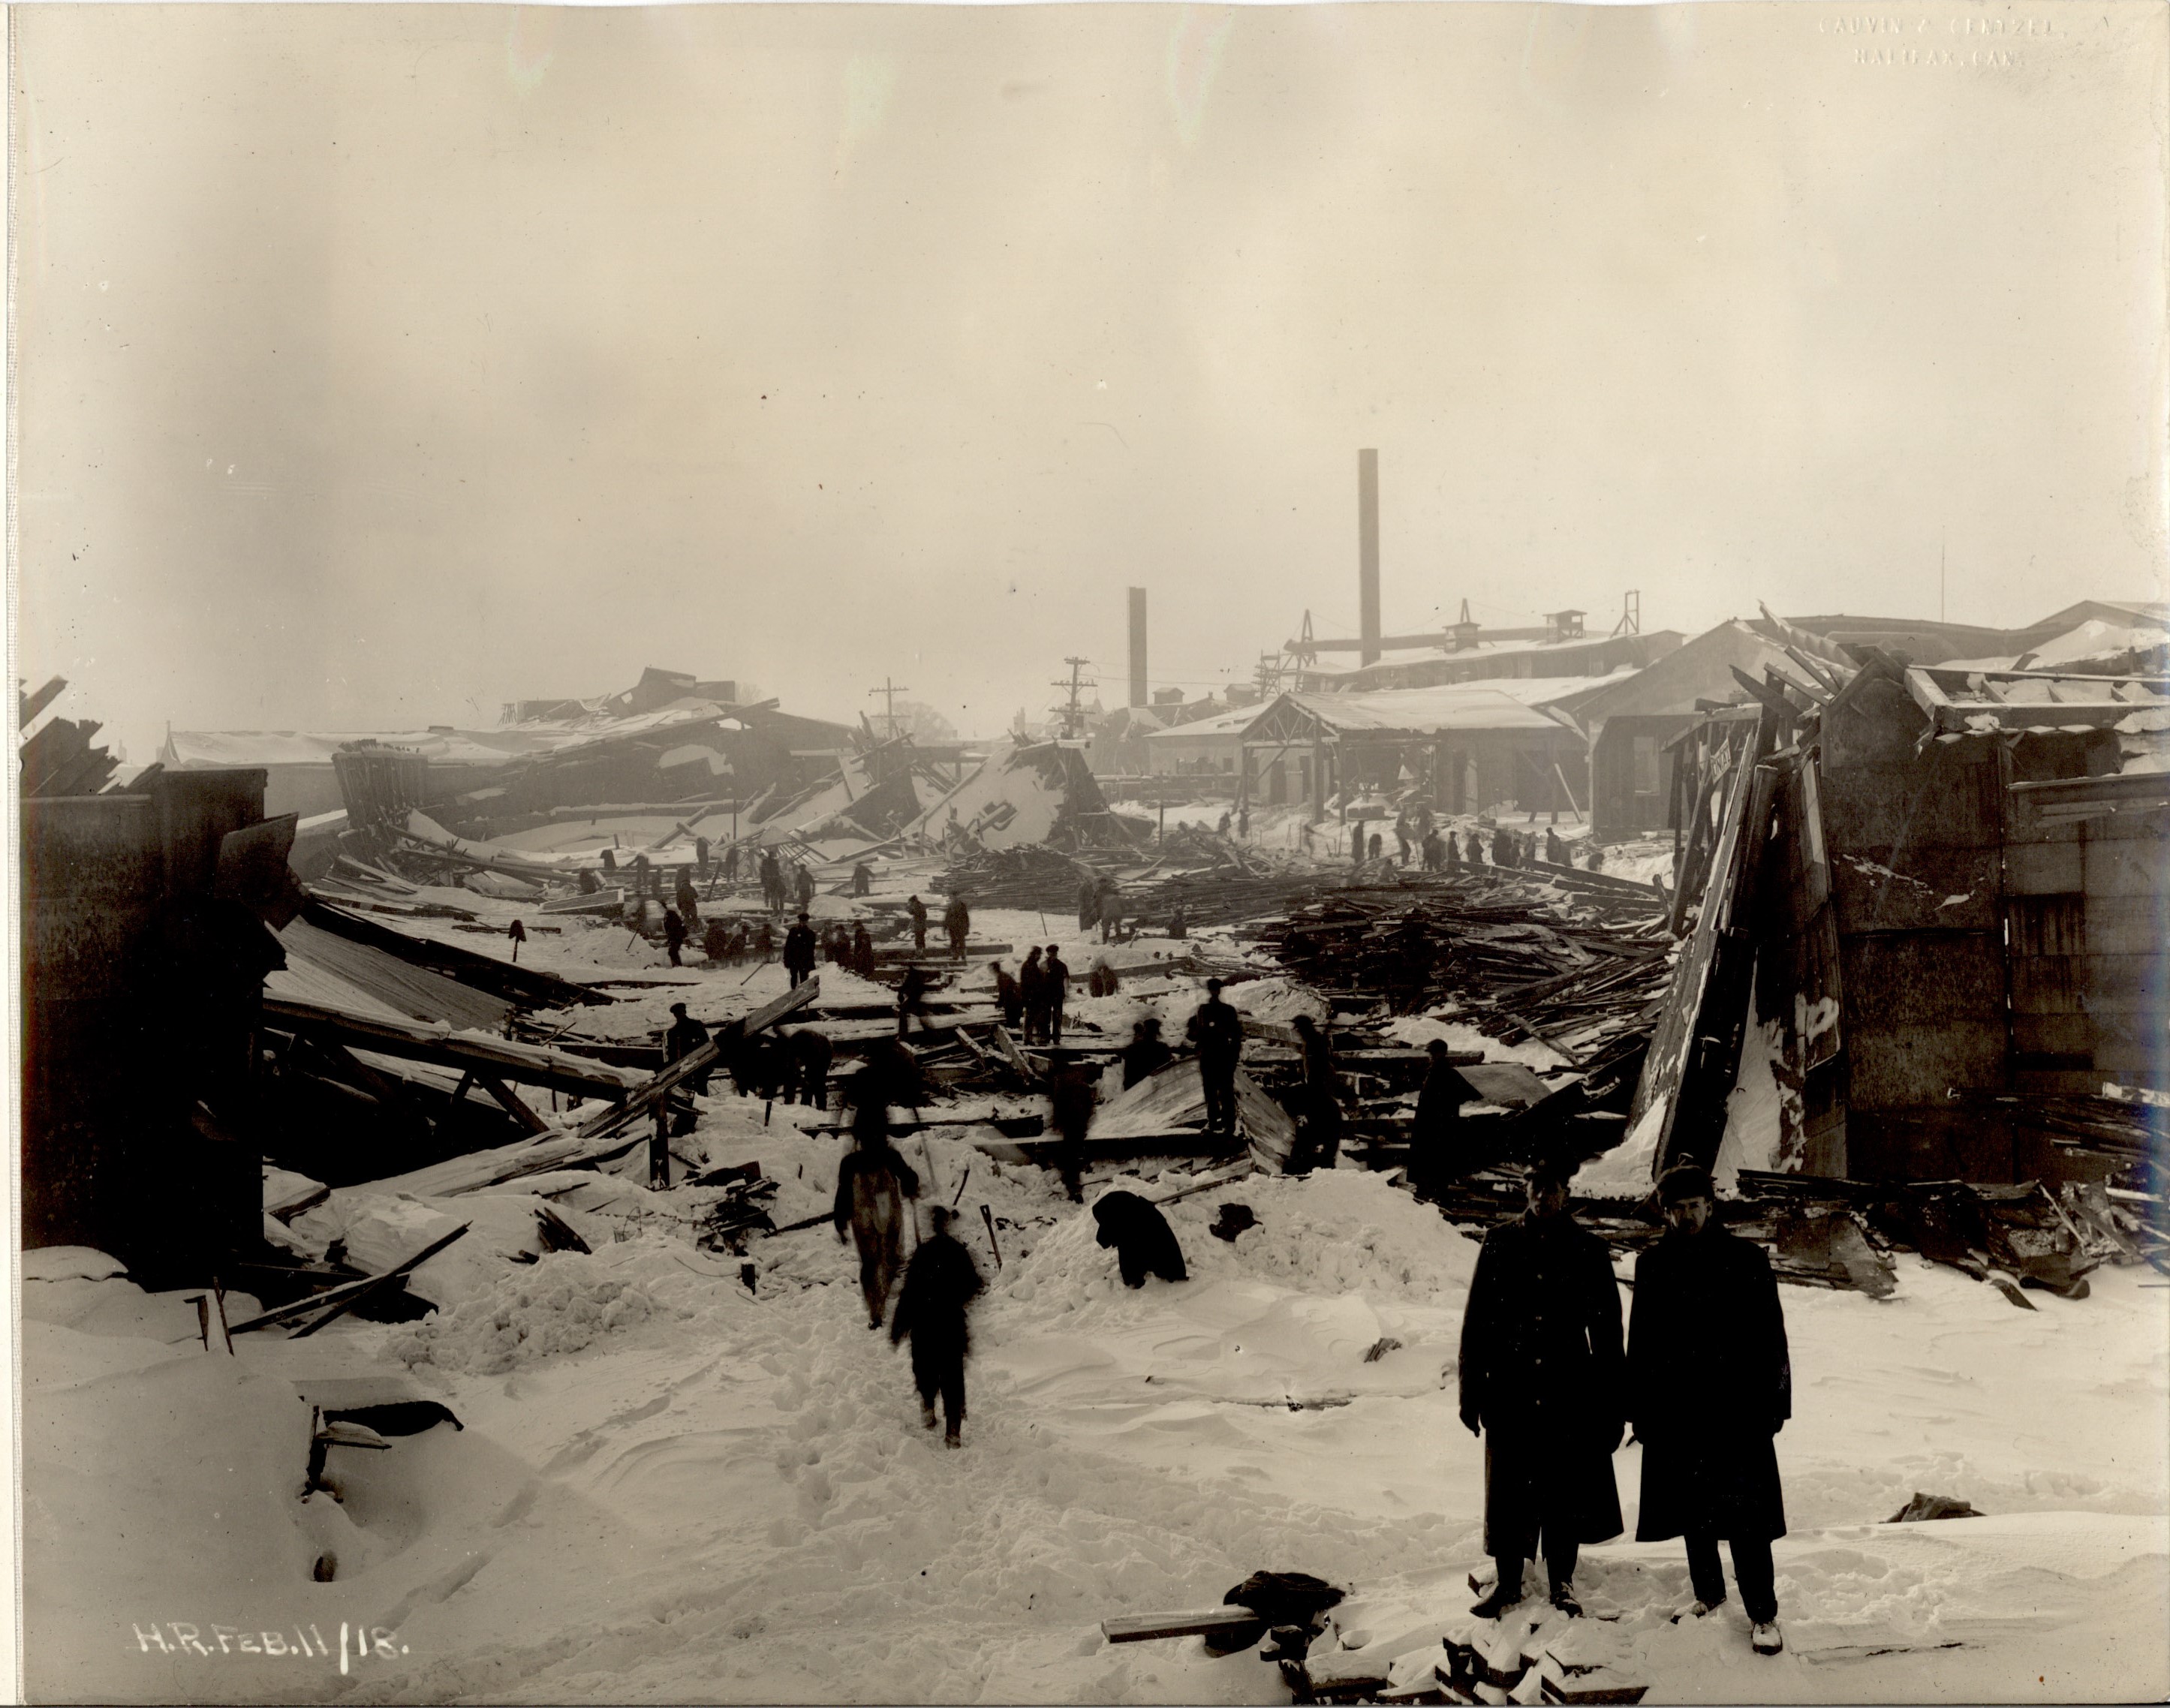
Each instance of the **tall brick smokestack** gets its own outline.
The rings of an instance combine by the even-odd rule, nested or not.
[[[1374,449],[1359,449],[1360,606],[1360,665],[1367,666],[1379,660],[1381,632],[1379,567],[1377,451]]]
[[[1135,708],[1148,705],[1146,591],[1143,587],[1129,587],[1129,704]]]

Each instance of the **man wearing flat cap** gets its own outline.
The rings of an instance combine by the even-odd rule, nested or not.
[[[1775,1279],[1762,1247],[1729,1234],[1715,1215],[1712,1177],[1698,1165],[1681,1162],[1665,1171],[1657,1184],[1667,1231],[1637,1262],[1628,1353],[1629,1413],[1644,1449],[1638,1541],[1684,1537],[1696,1602],[1681,1617],[1704,1618],[1727,1597],[1716,1542],[1727,1540],[1756,1653],[1781,1651],[1771,1545],[1786,1529],[1773,1439],[1790,1415],[1791,1377],[1787,1337]]]
[[[1533,1163],[1526,1182],[1527,1211],[1487,1234],[1477,1262],[1463,1319],[1459,1362],[1460,1416],[1485,1443],[1485,1549],[1498,1565],[1497,1586],[1471,1610],[1480,1618],[1497,1618],[1521,1600],[1523,1566],[1541,1551],[1547,1563],[1552,1604],[1572,1616],[1581,1612],[1571,1585],[1581,1543],[1609,1540],[1623,1529],[1610,1455],[1623,1441],[1625,1396],[1620,1302],[1607,1246],[1569,1214],[1569,1169],[1548,1156]]]

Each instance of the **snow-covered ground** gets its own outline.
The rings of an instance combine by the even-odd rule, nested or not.
[[[752,1242],[751,1290],[735,1257],[698,1251],[665,1217],[625,1214],[643,1189],[606,1177],[561,1204],[596,1249],[457,1271],[440,1316],[408,1326],[344,1322],[310,1339],[244,1335],[232,1358],[196,1344],[193,1306],[115,1278],[25,1281],[23,1337],[26,1655],[33,1700],[1285,1700],[1277,1671],[1248,1652],[1214,1659],[1195,1638],[1109,1647],[1103,1617],[1211,1604],[1255,1568],[1308,1571],[1350,1586],[1333,1636],[1421,1670],[1466,1613],[1480,1535],[1482,1449],[1455,1419],[1455,1342],[1475,1244],[1377,1177],[1348,1169],[1302,1182],[1255,1177],[1171,1206],[1192,1279],[1125,1291],[1092,1226],[1035,1168],[999,1166],[954,1137],[906,1144],[986,1273],[962,1453],[921,1430],[905,1357],[864,1326],[848,1254],[826,1227]],[[2158,1699],[2170,1692],[2170,1297],[2148,1269],[2098,1270],[2091,1298],[2023,1310],[1954,1272],[1904,1257],[1893,1299],[1787,1288],[1796,1417],[1777,1441],[1793,1533],[1776,1550],[1787,1654],[1752,1657],[1737,1604],[1702,1626],[1665,1622],[1686,1597],[1678,1545],[1611,1543],[1585,1551],[1585,1636],[1652,1685],[1648,1701]],[[724,1092],[709,1100],[700,1138],[715,1160],[762,1159],[783,1224],[823,1206],[842,1145]],[[345,1501],[302,1496],[311,1403],[337,1407],[404,1397],[441,1401],[460,1421],[328,1459]],[[1990,1517],[1926,1524],[1884,1524],[1916,1491],[1964,1497]],[[1258,1223],[1231,1244],[1207,1232],[1221,1203],[1251,1206]],[[1638,1454],[1615,1460],[1632,1531]]]

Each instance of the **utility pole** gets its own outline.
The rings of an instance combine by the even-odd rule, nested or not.
[[[885,677],[884,684],[869,690],[869,696],[881,695],[885,697],[887,708],[885,714],[890,739],[895,740],[899,735],[898,722],[895,709],[895,695],[899,692],[910,692],[908,686],[894,684],[890,679]]]
[[[1063,660],[1071,667],[1071,675],[1067,681],[1058,680],[1050,685],[1067,691],[1068,699],[1063,713],[1062,734],[1064,739],[1076,739],[1082,732],[1082,710],[1079,694],[1083,688],[1097,686],[1097,679],[1082,679],[1079,673],[1090,659],[1072,656]]]

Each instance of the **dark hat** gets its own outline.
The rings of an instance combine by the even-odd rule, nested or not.
[[[1542,1152],[1533,1157],[1529,1165],[1527,1179],[1531,1186],[1553,1185],[1567,1186],[1576,1170],[1565,1156],[1555,1152]]]
[[[1700,1165],[1689,1161],[1681,1161],[1669,1166],[1659,1177],[1657,1189],[1660,1204],[1668,1206],[1694,1197],[1714,1198],[1714,1189],[1709,1172]]]
[[[1206,982],[1205,987],[1210,994],[1218,994],[1223,987],[1221,981],[1216,978],[1210,978]]]
[[[686,1003],[682,1002],[675,1002],[670,1006],[670,1012],[675,1015],[685,1016],[687,1011]]]

